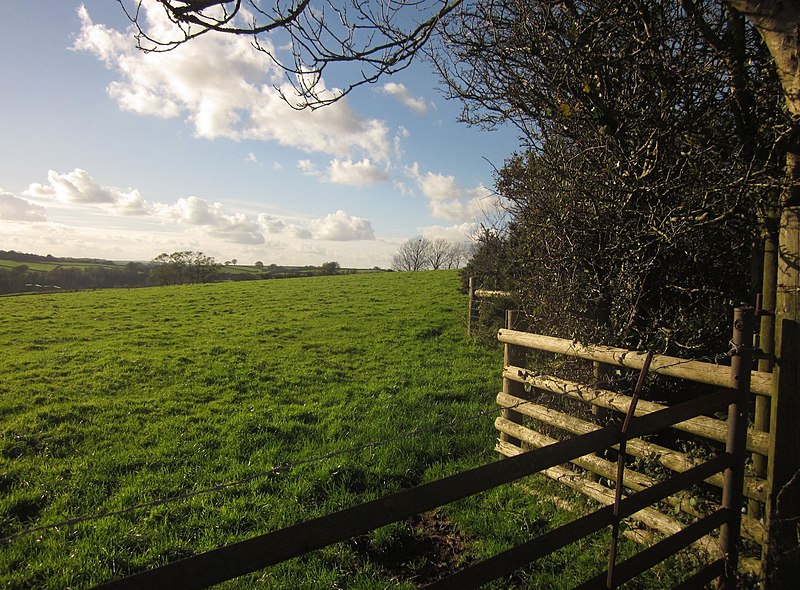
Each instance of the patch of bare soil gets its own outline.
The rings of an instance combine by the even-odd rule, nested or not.
[[[421,586],[443,578],[465,567],[471,560],[467,552],[468,539],[456,530],[453,524],[447,520],[445,516],[437,512],[430,512],[409,518],[405,523],[409,532],[388,547],[384,547],[380,551],[373,549],[368,550],[368,557],[373,563],[377,563],[389,573],[400,580],[409,581]]]

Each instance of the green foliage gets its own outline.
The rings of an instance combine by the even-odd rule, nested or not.
[[[579,5],[543,2],[475,4],[451,19],[448,52],[439,56],[438,65],[452,95],[463,100],[467,121],[488,125],[511,121],[522,129],[526,150],[509,158],[497,176],[497,192],[504,198],[511,221],[504,229],[500,257],[493,236],[484,236],[475,263],[487,282],[504,281],[517,295],[537,331],[634,348],[648,348],[691,357],[718,350],[728,339],[730,307],[752,302],[759,285],[751,276],[753,245],[767,228],[765,212],[775,204],[781,181],[785,146],[779,138],[789,124],[781,106],[781,92],[767,52],[756,31],[744,19],[718,2],[671,3],[594,0]]]
[[[338,274],[341,269],[340,264],[336,261],[330,261],[322,264],[320,270],[322,275],[333,275]]]
[[[155,284],[168,285],[186,283],[203,283],[215,280],[219,274],[221,266],[213,257],[207,256],[201,252],[189,251],[181,251],[170,254],[162,253],[153,259],[155,265],[150,272],[150,278]]]

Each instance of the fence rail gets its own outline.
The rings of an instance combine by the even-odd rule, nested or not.
[[[509,299],[513,297],[512,293],[508,291],[481,289],[476,289],[474,278],[470,276],[468,284],[468,302],[467,325],[467,335],[472,336],[473,328],[478,318],[479,310],[479,299]]]
[[[577,342],[514,330],[514,313],[510,311],[506,329],[499,330],[498,339],[506,345],[503,391],[496,397],[500,408],[514,407],[512,413],[505,410],[495,425],[501,437],[495,449],[504,457],[512,457],[529,449],[554,443],[557,432],[580,435],[601,427],[548,405],[541,392],[595,408],[643,416],[666,407],[653,402],[640,401],[618,392],[546,375],[540,375],[525,369],[525,350],[532,349],[574,357],[598,363],[629,368],[643,368],[647,354],[642,352]],[[736,387],[742,399],[729,408],[727,421],[700,415],[671,426],[676,430],[720,444],[738,456],[748,450],[764,458],[769,454],[770,434],[747,428],[747,407],[750,393],[767,394],[771,391],[771,375],[750,371],[753,316],[752,309],[739,309],[736,316],[730,366],[653,354],[649,369],[659,374],[710,385]],[[632,491],[647,489],[655,484],[652,476],[626,467],[620,474],[612,462],[602,457],[588,455],[572,461],[573,469],[560,466],[545,470],[544,474],[597,501],[607,504],[614,501],[615,490],[598,482],[599,477]],[[746,476],[743,470],[730,482],[731,475],[712,474],[703,481],[723,490],[717,505],[683,493],[664,499],[671,508],[701,519],[723,507],[740,509],[744,497],[758,503],[767,499],[768,482],[762,477]],[[680,474],[692,470],[699,462],[686,453],[647,440],[628,440],[626,452],[649,463]],[[723,554],[735,550],[729,537],[742,535],[764,546],[767,541],[767,530],[758,519],[746,515],[733,524],[735,534],[726,531],[719,536]],[[673,518],[653,508],[633,516],[647,526],[669,536],[677,534],[685,527]],[[736,561],[746,571],[756,574],[760,571],[760,559],[751,557],[741,560]],[[701,544],[710,554],[717,554],[717,540],[700,535]],[[733,430],[738,433],[735,441],[731,439]]]

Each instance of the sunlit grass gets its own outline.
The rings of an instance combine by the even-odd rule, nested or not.
[[[501,348],[476,346],[464,336],[466,303],[455,272],[375,274],[10,297],[0,298],[0,346],[4,352],[0,393],[0,536],[80,516],[112,512],[255,476],[249,483],[212,493],[20,537],[0,548],[0,585],[9,588],[86,587],[299,522],[494,460],[494,397],[500,386]],[[413,588],[435,556],[411,555],[402,568],[393,562],[423,534],[410,523],[400,523],[222,585],[227,588]],[[450,569],[510,547],[570,517],[509,485],[440,510],[461,547]],[[512,579],[515,587],[567,587],[604,566],[605,545],[592,552],[575,547]],[[392,442],[269,474],[272,468],[387,439]],[[416,429],[426,431],[418,436],[402,438]],[[569,566],[575,575],[560,575]]]

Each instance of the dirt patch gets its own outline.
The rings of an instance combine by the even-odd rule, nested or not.
[[[380,564],[388,573],[400,580],[409,581],[421,586],[443,578],[465,567],[471,560],[467,552],[468,541],[442,513],[431,512],[409,518],[405,522],[407,533],[395,539],[390,545],[378,548],[372,547],[368,550],[368,557],[371,562]]]

